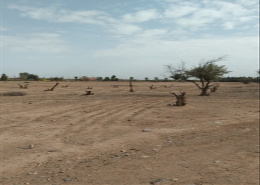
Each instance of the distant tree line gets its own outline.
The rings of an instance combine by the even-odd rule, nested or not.
[[[245,83],[254,82],[259,82],[259,77],[254,78],[252,77],[223,77],[216,80],[219,82],[241,82]]]
[[[120,79],[115,76],[117,75],[113,75],[109,78],[110,77],[106,77],[102,80],[105,81],[118,81]]]
[[[68,80],[81,81],[94,81],[92,80],[101,81],[120,81],[118,80],[124,81],[123,79],[119,79],[116,75],[112,75],[111,77],[86,77],[88,76],[79,77],[75,76],[74,79],[66,79],[63,77],[59,77],[41,78],[37,75],[25,72],[21,72],[23,73],[19,73],[19,77],[9,78],[4,72],[1,76],[0,80],[2,81],[6,81],[10,80],[15,81],[60,81]],[[126,79],[124,80],[135,81],[143,81],[162,82],[183,81],[188,81],[187,79],[189,74],[185,68],[184,63],[180,63],[182,64],[177,68],[173,68],[172,66],[166,66],[168,71],[172,75],[169,77],[173,79],[171,80],[167,78],[161,79],[157,78],[159,77],[154,77],[154,79],[150,79],[147,77],[144,78],[144,80],[138,80],[133,77],[128,78],[130,79]],[[220,76],[217,77],[212,79],[213,82],[241,82],[247,84],[245,83],[255,82],[259,82],[259,76],[260,74],[258,70],[258,77],[229,77],[231,76],[226,77]],[[201,70],[200,66],[195,69],[197,70]],[[194,76],[198,74],[193,74]],[[212,66],[215,67],[217,66]]]
[[[7,75],[3,73],[1,76],[1,81],[14,80],[21,80],[32,81],[36,81],[40,80],[39,76],[34,74],[26,73],[28,72],[22,72],[24,73],[19,73],[19,77],[18,78],[10,79]]]

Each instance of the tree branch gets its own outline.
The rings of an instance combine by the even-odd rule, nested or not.
[[[196,81],[188,80],[191,82],[195,84],[199,89],[203,89],[203,88],[199,86],[200,85],[195,82]]]
[[[177,97],[179,96],[175,93],[170,93],[176,96]]]

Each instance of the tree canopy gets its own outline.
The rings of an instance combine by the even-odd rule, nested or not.
[[[170,65],[166,66],[167,71],[171,73],[170,77],[176,80],[184,80],[192,82],[201,90],[201,94],[202,96],[207,95],[207,90],[214,85],[210,85],[211,82],[221,77],[225,74],[229,73],[225,65],[217,65],[216,62],[221,61],[225,59],[225,56],[214,59],[208,60],[204,62],[202,62],[197,66],[194,67],[188,70],[185,67],[185,63],[182,62],[177,68]],[[190,78],[194,78],[197,80],[190,80]],[[195,81],[199,80],[200,84]]]
[[[38,81],[39,80],[39,76],[34,74],[26,73],[28,72],[22,72],[24,73],[20,73],[19,75],[21,79],[26,80],[34,80]]]
[[[7,81],[8,80],[8,76],[7,75],[3,73],[1,76],[1,81]]]
[[[222,65],[218,65],[215,63],[224,59],[225,58],[221,57],[216,59],[205,61],[207,62],[200,63],[199,66],[193,68],[187,71],[186,72],[187,76],[190,77],[194,77],[200,80],[200,81],[204,81],[208,82],[214,80],[221,77],[225,74],[229,73],[229,72],[226,67],[227,66]]]

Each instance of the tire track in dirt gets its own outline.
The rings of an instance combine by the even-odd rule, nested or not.
[[[72,100],[68,100],[74,96],[68,96],[67,92],[58,90],[53,93],[40,93],[41,100],[28,105],[29,95],[21,98],[9,98],[15,107],[13,111],[11,104],[7,106],[9,110],[3,111],[4,140],[2,144],[3,158],[2,163],[4,172],[0,184],[54,184],[146,184],[159,178],[169,178],[173,175],[179,179],[177,184],[191,184],[214,183],[223,184],[232,177],[240,179],[246,184],[256,177],[255,165],[251,167],[243,164],[254,164],[258,153],[253,153],[256,149],[257,125],[253,126],[249,124],[241,127],[240,123],[246,120],[258,120],[257,114],[258,108],[257,104],[258,98],[253,96],[255,103],[244,99],[240,100],[240,104],[236,104],[235,99],[239,99],[241,95],[237,93],[235,98],[226,96],[227,93],[218,93],[209,97],[189,96],[187,107],[167,106],[167,103],[174,103],[174,97],[166,96],[163,92],[155,91],[149,91],[147,87],[140,87],[140,92],[129,93],[125,91],[115,92],[105,87],[100,85],[101,92],[91,97],[79,96],[80,92],[73,92],[77,97]],[[35,144],[33,149],[21,149],[29,144]],[[217,169],[221,174],[208,178]],[[204,180],[199,179],[197,172],[202,172]],[[65,182],[63,178],[69,178],[73,182]],[[245,170],[250,172],[251,176],[244,175]],[[214,121],[219,121],[224,124],[214,124]],[[152,132],[141,132],[146,128]],[[242,146],[232,148],[236,143]],[[222,165],[229,167],[229,173]],[[220,163],[212,163],[218,159]],[[37,96],[35,91],[33,99]],[[19,110],[25,114],[19,114]],[[16,99],[22,101],[17,103]],[[165,184],[169,182],[158,182]],[[231,126],[223,129],[227,125]]]
[[[119,103],[112,102],[111,104],[108,104],[104,107],[102,107],[102,110],[108,110],[106,111],[101,111],[93,110],[87,113],[80,117],[80,119],[72,120],[75,123],[71,126],[64,127],[61,135],[66,137],[62,139],[65,144],[76,145],[91,145],[104,142],[104,141],[118,138],[125,137],[122,135],[128,134],[132,132],[129,126],[129,119],[131,119],[135,116],[144,112],[149,108],[153,107],[157,102],[147,104],[143,99],[138,100],[134,99],[135,103],[130,102],[134,100],[131,98],[126,101]],[[79,116],[78,115],[74,115],[74,118]],[[113,103],[117,104],[116,106],[112,105]],[[103,134],[106,133],[106,136]]]
[[[80,128],[87,126],[89,130],[90,128],[91,127],[98,127],[98,125],[107,126],[111,124],[115,124],[115,122],[124,122],[136,112],[140,112],[146,109],[139,105],[137,106],[128,106],[126,109],[126,105],[121,103],[122,104],[116,105],[118,106],[110,105],[110,104],[105,107],[102,107],[102,111],[94,110],[90,112],[88,112],[82,116],[76,122],[74,119],[76,125],[79,123],[85,123],[85,124],[78,128],[77,128],[72,131],[79,131],[83,128]]]
[[[143,136],[137,136],[135,132],[131,131],[127,128],[119,128],[128,118],[131,119],[136,118],[141,115],[157,106],[159,102],[157,98],[151,99],[147,102],[145,98],[140,98],[133,96],[129,97],[123,97],[122,100],[115,101],[105,100],[101,100],[97,103],[91,102],[80,102],[76,101],[69,105],[60,105],[56,107],[55,105],[48,106],[44,108],[30,109],[30,113],[34,117],[28,117],[26,125],[25,123],[16,124],[16,127],[37,127],[43,124],[45,125],[41,130],[41,135],[38,140],[35,141],[37,147],[39,147],[39,151],[44,151],[48,147],[62,149],[66,148],[65,151],[72,150],[79,152],[82,150],[82,146],[86,145],[86,147],[105,147],[116,142],[118,140],[120,140],[119,145],[129,141],[129,139],[136,140],[143,138]],[[27,166],[27,164],[36,161],[41,162],[47,160],[47,158],[38,159],[36,154],[28,153],[27,154],[31,161],[27,160],[20,160],[24,159],[24,155],[18,156],[13,159],[10,155],[9,158],[15,162],[11,164],[5,169],[10,169],[15,168],[15,164],[19,164],[19,166]],[[64,144],[64,139],[60,136],[69,137],[71,132],[73,134],[78,133],[71,141],[66,141]],[[12,114],[18,117],[28,111],[28,108],[19,113],[14,113]],[[27,142],[26,138],[24,137],[17,146],[22,145]],[[61,132],[57,131],[61,128],[53,129],[52,124],[56,127],[59,125],[63,127]],[[37,146],[38,141],[40,143],[46,143],[46,145]],[[102,137],[103,133],[107,131],[110,132],[104,137]],[[48,156],[54,157],[58,155],[54,153]],[[31,121],[39,124],[29,125]],[[74,125],[69,125],[71,121]],[[67,123],[62,124],[63,120]],[[112,130],[107,128],[112,127]],[[79,124],[81,123],[88,123],[86,124]],[[53,122],[50,120],[56,120]]]
[[[14,112],[8,114],[8,118],[6,118],[4,114],[1,115],[1,119],[13,123],[18,127],[27,123],[28,123],[50,120],[54,118],[55,118],[56,115],[69,116],[75,115],[79,113],[87,107],[86,105],[81,103],[80,106],[74,106],[79,104],[79,102],[74,102],[73,104],[65,105],[66,106],[62,105],[57,106],[55,105],[37,106],[36,108],[24,109],[23,110],[18,112],[14,111]],[[91,105],[94,110],[99,109],[99,105]],[[4,128],[12,127],[12,124],[5,125],[7,126],[1,125],[3,129]],[[25,119],[26,123],[16,123],[21,119]]]
[[[129,108],[133,107],[133,109],[137,109],[136,105],[142,102],[144,100],[137,100],[132,97],[124,98],[124,101],[120,102],[116,107],[115,102],[111,101],[102,101],[98,103],[88,102],[89,104],[84,103],[86,102],[75,102],[69,105],[51,106],[40,108],[42,107],[38,107],[30,110],[30,113],[26,114],[24,115],[25,111],[27,113],[28,109],[18,112],[13,112],[11,118],[9,114],[7,119],[4,115],[0,118],[11,124],[5,125],[1,125],[3,130],[13,130],[15,126],[16,128],[23,127],[23,128],[30,127],[38,127],[43,123],[47,124],[48,123],[53,124],[52,120],[55,120],[56,125],[58,121],[71,121],[76,123],[87,120],[92,120],[94,116],[96,120],[92,121],[100,120],[105,117],[109,119],[110,116],[114,115],[114,117],[121,115],[121,118],[124,114],[121,113],[121,110],[125,109],[125,112],[129,112]],[[19,123],[20,118],[27,121]],[[141,104],[138,106],[141,107],[145,105]],[[79,119],[74,119],[78,117]]]
[[[42,143],[46,143],[51,148],[66,148],[61,141],[53,139],[63,135],[67,137],[69,136],[69,133],[79,132],[79,135],[83,135],[83,137],[85,133],[93,132],[98,129],[101,130],[96,138],[94,133],[91,137],[92,139],[99,146],[104,146],[111,143],[119,138],[125,138],[120,142],[122,143],[126,141],[128,137],[135,138],[130,135],[136,135],[126,132],[122,135],[114,135],[114,133],[109,134],[109,138],[98,139],[102,134],[109,126],[113,126],[115,120],[118,122],[123,121],[127,118],[143,112],[147,109],[147,107],[153,106],[153,104],[157,104],[157,102],[151,103],[148,104],[141,99],[138,100],[132,97],[116,105],[112,102],[102,103],[102,110],[99,109],[100,105],[90,105],[91,107],[88,112],[82,111],[82,110],[86,105],[79,104],[76,108],[75,105],[67,106],[61,109],[59,106],[59,111],[56,111],[56,109],[47,109],[50,111],[46,113],[46,109],[36,110],[32,113],[37,116],[33,121],[39,121],[44,117],[45,121],[55,118],[58,123],[60,118],[64,120],[64,116],[70,116],[72,121],[77,125],[62,125],[64,132],[60,133],[56,130],[51,129],[47,124],[45,129],[41,131],[43,136],[35,140],[36,145],[40,151],[47,147],[46,145],[37,146],[37,142]],[[31,161],[27,160],[20,160],[24,158],[24,154],[20,156],[8,156],[14,162],[5,166],[6,171],[11,170],[18,164],[21,166],[27,166],[28,163],[33,162],[37,159],[38,163],[46,160],[45,158],[39,159],[35,153],[26,154]],[[85,139],[80,142],[79,141],[70,143],[75,145],[74,149],[78,150],[82,149],[81,143],[90,143],[85,141],[90,139],[90,137],[80,138],[75,137],[74,140],[78,140]],[[11,147],[16,147],[24,145],[27,141],[25,137],[14,146],[13,144]],[[87,119],[88,126],[87,130],[85,124],[78,125],[78,123],[85,121]],[[104,125],[109,122],[113,122],[106,126]],[[105,116],[106,121],[102,121]],[[51,156],[55,156],[57,154],[52,154]],[[12,141],[16,140],[16,138],[13,138]],[[15,126],[19,128],[19,124]],[[7,134],[12,137],[10,133]],[[57,124],[55,122],[51,124]],[[14,129],[9,126],[10,129]],[[54,143],[50,143],[51,140]],[[80,119],[76,118],[80,117]],[[43,133],[47,133],[46,135]],[[111,139],[111,135],[113,136]]]
[[[147,109],[154,106],[153,105],[157,104],[157,102],[154,102],[152,105],[151,102],[148,106],[146,103],[143,103],[143,100],[135,100],[135,103],[130,103],[132,102],[132,98],[127,101],[121,102],[111,102],[111,104],[109,103],[104,106],[102,105],[101,109],[104,111],[101,111],[93,109],[85,112],[84,116],[82,116],[82,113],[80,113],[76,116],[81,115],[81,119],[78,121],[84,121],[88,118],[88,122],[91,123],[97,121],[102,121],[102,118],[105,118],[107,120],[115,120],[117,117],[117,120],[125,120],[125,119],[134,115],[140,113],[146,109]],[[74,117],[77,115],[73,115]]]
[[[86,115],[78,121],[79,123],[72,126],[68,126],[62,129],[66,130],[61,135],[67,137],[61,139],[64,143],[63,148],[72,148],[79,153],[90,147],[104,147],[116,143],[115,141],[119,140],[121,144],[125,143],[129,141],[129,139],[135,141],[140,140],[144,137],[149,137],[146,135],[140,135],[140,130],[129,130],[129,127],[125,126],[121,123],[126,120],[126,118],[133,116],[136,114],[141,114],[149,108],[153,107],[152,103],[148,104],[141,99],[136,103],[131,104],[127,109],[123,109],[127,103],[129,105],[132,98],[128,101],[113,107],[114,108],[102,113],[97,113],[97,111],[93,111]],[[90,120],[88,120],[88,124],[80,124],[80,122],[84,122],[85,118],[89,117],[91,115]],[[104,109],[110,108],[112,106],[107,105]],[[105,121],[103,121],[104,116],[106,116]],[[157,100],[153,103],[157,104]],[[105,132],[106,136],[102,136]],[[113,127],[110,129],[108,128]]]

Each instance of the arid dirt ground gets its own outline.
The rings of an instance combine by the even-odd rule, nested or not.
[[[20,89],[17,82],[0,82],[0,93],[18,91],[26,92],[26,96],[0,96],[1,110],[1,134],[0,138],[1,148],[1,177],[0,184],[7,185],[20,185],[24,184],[37,185],[61,185],[65,184],[78,185],[147,185],[151,184],[166,185],[259,185],[259,84],[255,83],[248,84],[236,83],[221,83],[218,91],[209,96],[204,97],[198,96],[200,92],[193,83],[163,82],[133,82],[135,92],[129,92],[128,82],[61,82],[54,91],[43,91],[53,86],[56,82],[30,82],[29,89]],[[187,91],[187,105],[183,107],[172,106],[168,105],[175,102],[175,97],[169,93],[182,91]],[[84,95],[86,87],[93,87],[94,95],[88,96]],[[152,83],[157,89],[149,89]],[[170,89],[163,87],[173,85]],[[117,89],[111,86],[119,85]],[[61,87],[69,84],[67,88]]]

